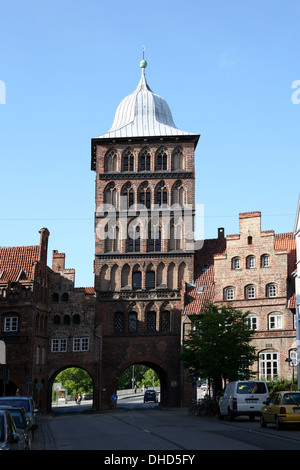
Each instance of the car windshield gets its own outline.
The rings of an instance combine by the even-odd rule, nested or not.
[[[23,415],[20,410],[16,410],[10,409],[9,412],[11,415],[17,428],[25,429],[26,425],[26,422]]]
[[[300,393],[288,393],[283,395],[283,399],[282,403],[285,405],[300,405]]]
[[[15,399],[9,399],[1,398],[0,401],[0,405],[2,404],[14,406],[23,406],[27,412],[30,411],[29,408],[29,401],[27,400],[22,400],[17,398]]]
[[[0,442],[3,442],[5,440],[4,431],[4,416],[2,415],[0,415]]]
[[[147,394],[155,394],[155,391],[151,390],[144,392]]]
[[[242,382],[238,383],[237,392],[237,393],[242,394],[263,394],[267,393],[265,383],[261,382],[250,381],[246,382]]]

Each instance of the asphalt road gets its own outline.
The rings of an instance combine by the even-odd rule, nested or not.
[[[300,450],[300,429],[292,428],[277,431],[271,426],[261,430],[259,421],[250,422],[247,418],[237,418],[234,422],[220,421],[214,417],[201,417],[189,416],[186,409],[161,409],[157,404],[149,403],[144,404],[141,396],[129,399],[120,400],[116,409],[110,412],[95,413],[85,412],[83,407],[73,407],[73,412],[60,412],[43,417],[34,441],[33,450],[102,450],[106,454],[110,451],[170,451],[187,452],[189,456],[191,451],[204,450]]]

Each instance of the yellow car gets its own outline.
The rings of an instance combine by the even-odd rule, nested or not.
[[[261,410],[260,423],[261,427],[265,427],[269,423],[275,424],[276,429],[280,429],[284,424],[300,424],[300,391],[296,392],[288,391],[282,391],[274,393],[268,400]]]

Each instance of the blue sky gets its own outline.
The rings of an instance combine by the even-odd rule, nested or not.
[[[0,109],[1,206],[0,227],[0,246],[35,245],[39,242],[38,230],[46,226],[50,232],[48,263],[51,267],[52,249],[66,253],[66,267],[76,268],[76,286],[93,286],[94,230],[94,187],[95,175],[90,169],[90,139],[104,133],[110,128],[118,103],[136,88],[140,78],[139,62],[145,44],[146,74],[149,87],[168,102],[176,124],[181,130],[202,134],[196,152],[196,203],[204,205],[204,238],[216,238],[218,227],[225,227],[225,234],[238,233],[238,213],[258,210],[262,212],[262,230],[274,229],[276,233],[293,231],[299,192],[299,164],[300,104],[292,103],[292,83],[300,78],[299,36],[300,0],[226,0],[154,0],[150,2],[109,0],[0,0]],[[2,96],[5,85],[5,104]]]

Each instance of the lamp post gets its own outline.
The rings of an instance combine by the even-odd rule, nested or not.
[[[286,357],[285,362],[288,362],[291,367],[292,365],[292,391],[294,391],[294,363],[292,359],[291,358],[287,358]]]

